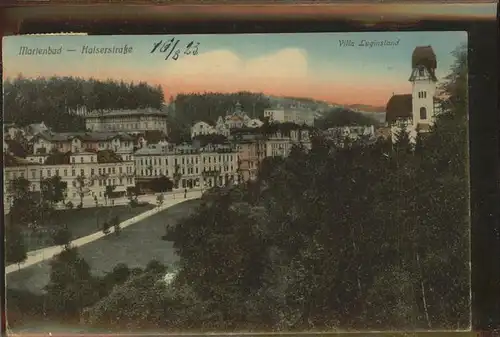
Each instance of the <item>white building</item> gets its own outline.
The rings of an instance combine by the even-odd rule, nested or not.
[[[236,148],[229,145],[208,145],[204,147],[197,148],[189,144],[174,146],[170,145],[166,146],[152,145],[134,152],[137,177],[141,179],[149,178],[150,179],[165,176],[175,182],[178,177],[178,187],[183,188],[220,186],[226,184],[230,180],[234,181],[237,176],[237,169],[238,161]]]
[[[408,132],[411,140],[415,139],[417,132],[427,132],[434,123],[436,115],[440,113],[441,109],[436,96],[437,80],[435,72],[437,65],[436,56],[431,46],[419,46],[414,49],[412,56],[412,70],[409,80],[412,84],[412,94],[394,95],[389,99],[386,109],[386,122],[391,128],[392,138],[394,142],[397,137],[397,132],[402,128]]]
[[[282,107],[275,109],[268,109],[264,110],[264,118],[268,118],[270,122],[279,123],[294,123],[300,125],[304,125],[313,126],[315,118],[315,112],[311,110],[303,108],[293,106],[289,108]]]
[[[256,128],[262,126],[263,122],[258,119],[253,119],[249,117],[246,113],[242,111],[242,106],[238,101],[235,106],[235,110],[231,113],[229,113],[225,116],[219,116],[216,122],[216,125],[214,126],[202,121],[195,123],[191,128],[191,137],[193,138],[199,135],[204,135],[217,134],[229,137],[232,129],[251,128]]]
[[[375,128],[372,124],[371,126],[345,126],[333,127],[326,130],[325,134],[329,137],[335,139],[344,139],[357,140],[363,138],[371,139],[375,138]]]
[[[118,131],[132,133],[137,133],[149,130],[155,130],[167,133],[167,114],[160,110],[149,108],[145,109],[125,110],[95,111],[89,112],[83,115],[87,129],[93,131]]]
[[[216,134],[217,132],[214,126],[202,121],[201,121],[194,123],[191,129],[191,138],[193,138],[200,135],[207,135]]]
[[[272,135],[270,135],[266,141],[266,157],[274,157],[278,156],[285,157],[289,155],[290,151],[294,145],[301,145],[307,150],[311,150],[311,144],[309,132],[308,130],[300,129],[295,130],[291,130],[289,134],[278,132]]]
[[[106,186],[114,186],[113,192],[124,194],[128,187],[135,187],[135,170],[134,161],[102,161],[100,156],[96,153],[88,152],[82,152],[67,155],[60,164],[50,165],[31,163],[25,160],[20,160],[17,165],[4,167],[4,178],[7,183],[18,177],[22,177],[28,180],[31,184],[30,188],[34,192],[40,192],[41,180],[55,176],[60,176],[62,181],[67,183],[66,202],[71,201],[76,207],[83,199],[83,203],[94,202],[96,197],[101,204],[105,198]],[[8,197],[9,187],[5,189]]]
[[[30,143],[33,149],[33,153],[26,158],[32,162],[43,163],[42,158],[47,158],[50,153],[55,150],[62,152],[75,152],[87,151],[94,152],[96,151],[111,150],[121,156],[123,160],[131,160],[134,149],[134,143],[135,139],[131,135],[121,132],[79,132],[63,133],[43,132],[37,134],[31,138]]]

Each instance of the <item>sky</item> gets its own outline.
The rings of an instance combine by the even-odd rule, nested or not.
[[[457,46],[467,42],[467,32],[370,32],[366,33],[317,33],[261,34],[189,35],[99,36],[19,36],[4,37],[3,44],[4,79],[16,77],[21,74],[25,77],[74,76],[88,78],[109,79],[139,82],[144,81],[154,85],[161,85],[167,98],[179,93],[200,92],[230,92],[243,91],[262,92],[269,95],[280,95],[312,98],[340,104],[362,104],[385,106],[392,94],[411,92],[411,84],[408,80],[411,72],[411,55],[416,46],[431,45],[436,55],[438,65],[436,73],[439,80],[447,75],[454,59],[451,53]],[[197,55],[182,55],[178,60],[168,59],[160,52],[150,53],[156,42],[165,41],[172,38],[180,41],[176,48],[183,48],[192,41],[199,44]],[[125,44],[133,48],[130,54],[82,54],[82,47],[121,47]],[[21,47],[62,49],[61,55],[19,55]],[[358,45],[364,41],[399,41],[396,46],[374,46],[370,48]],[[356,45],[352,47],[341,46],[341,40],[350,40]]]

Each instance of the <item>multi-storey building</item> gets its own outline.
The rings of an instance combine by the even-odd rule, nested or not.
[[[260,166],[260,165],[266,156],[266,138],[260,134],[250,134],[246,135],[240,135],[236,140],[233,136],[232,140],[237,144],[238,152],[238,172],[239,180],[241,181],[256,180]]]
[[[191,137],[193,138],[199,135],[203,135],[218,134],[223,135],[229,137],[232,129],[249,128],[257,128],[263,125],[263,122],[258,119],[253,119],[248,116],[242,109],[241,104],[237,101],[235,109],[232,113],[229,113],[225,116],[219,116],[214,126],[202,121],[195,123],[191,128]]]
[[[386,107],[386,122],[391,128],[392,138],[394,142],[397,137],[397,133],[402,129],[408,132],[411,141],[415,140],[417,133],[428,132],[435,121],[436,116],[442,111],[441,107],[437,94],[437,85],[438,79],[436,75],[437,61],[436,56],[431,46],[417,46],[412,53],[411,62],[411,72],[409,80],[412,84],[412,93],[408,94],[397,94],[392,96],[389,100]]]
[[[370,139],[375,138],[375,128],[373,124],[369,126],[344,126],[334,127],[330,128],[325,131],[325,135],[334,139],[343,139],[347,138],[351,140],[356,140],[362,138],[366,138]]]
[[[303,108],[296,107],[284,108],[286,107],[281,107],[276,109],[268,109],[264,110],[264,118],[268,118],[270,122],[279,123],[294,123],[300,125],[314,126],[315,112],[311,110]]]
[[[93,152],[79,152],[61,156],[58,162],[51,164],[41,164],[35,163],[25,160],[18,160],[17,163],[5,167],[4,172],[4,177],[7,187],[4,192],[9,196],[9,182],[19,177],[23,177],[31,183],[30,188],[32,192],[41,192],[41,183],[44,179],[59,176],[61,180],[67,183],[66,198],[66,202],[70,201],[76,205],[82,202],[101,200],[106,197],[106,186],[113,186],[113,192],[124,195],[128,187],[135,187],[135,170],[133,160],[122,161],[120,158],[113,159],[112,157]]]
[[[134,148],[134,137],[128,134],[121,132],[81,132],[63,133],[43,132],[35,135],[30,141],[33,148],[33,154],[26,159],[34,162],[43,163],[46,158],[52,151],[67,152],[95,151],[110,150],[120,155],[123,159],[128,161],[132,160],[132,155]]]
[[[125,110],[95,111],[85,113],[83,116],[85,120],[86,128],[92,131],[117,131],[133,133],[143,132],[149,130],[155,130],[167,133],[167,113],[157,109],[147,108],[148,109]]]
[[[157,178],[163,176],[169,177],[174,183],[178,183],[178,187],[183,188],[222,186],[228,182],[237,180],[237,168],[238,164],[236,148],[228,144],[222,145],[208,145],[204,147],[198,147],[188,144],[183,144],[178,146],[174,146],[170,145],[153,145],[137,150],[134,155],[137,177],[140,179],[148,179]]]
[[[286,133],[279,131],[269,136],[266,141],[266,157],[274,157],[278,156],[285,157],[289,155],[290,151],[294,145],[300,145],[307,150],[311,150],[311,144],[309,132],[307,129],[296,129],[290,131]]]

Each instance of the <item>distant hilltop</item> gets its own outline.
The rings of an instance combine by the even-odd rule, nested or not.
[[[385,107],[376,106],[361,104],[353,104],[351,105],[344,105],[345,108],[348,108],[355,111],[364,112],[381,113],[385,113]]]
[[[288,97],[276,96],[268,95],[267,97],[272,103],[285,104],[289,104],[293,102],[299,102],[305,105],[309,105],[316,110],[326,110],[329,108],[343,108],[359,112],[381,113],[385,113],[385,107],[381,106],[377,106],[366,104],[341,104],[308,98],[300,97]]]

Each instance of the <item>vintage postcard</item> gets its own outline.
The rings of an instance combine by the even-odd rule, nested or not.
[[[105,36],[12,36],[3,39],[4,194],[8,328],[14,333],[128,332],[177,332],[376,331],[470,330],[470,241],[467,108],[467,34],[463,32],[372,32],[350,33]]]

